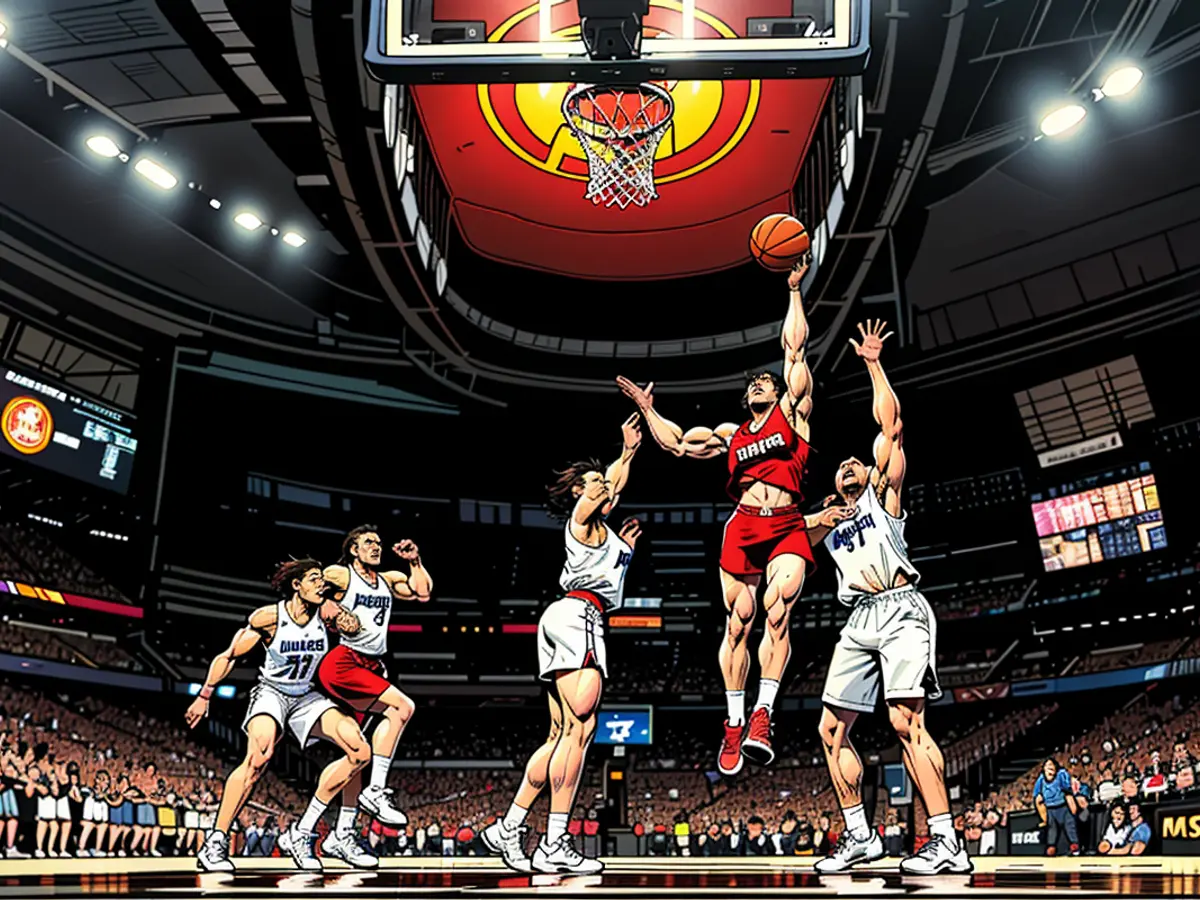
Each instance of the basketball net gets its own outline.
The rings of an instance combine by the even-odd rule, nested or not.
[[[643,207],[658,197],[654,179],[655,154],[673,114],[673,99],[668,91],[657,85],[647,83],[634,86],[613,86],[579,85],[567,92],[562,105],[563,116],[587,156],[589,179],[585,197],[598,206],[626,208],[632,205]]]

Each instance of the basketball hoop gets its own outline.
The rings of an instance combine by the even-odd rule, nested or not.
[[[607,86],[580,84],[568,91],[562,103],[563,116],[587,156],[589,179],[585,197],[595,204],[624,209],[632,205],[643,207],[658,197],[654,179],[654,162],[657,149],[673,114],[673,99],[666,89],[651,83],[630,86]]]

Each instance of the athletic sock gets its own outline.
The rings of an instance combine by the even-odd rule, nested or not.
[[[567,834],[569,821],[569,814],[563,813],[550,813],[548,816],[547,837],[546,835],[547,844],[551,846],[555,845],[557,841]]]
[[[927,818],[927,822],[929,830],[931,836],[940,837],[951,846],[957,848],[958,842],[951,815],[946,813]]]
[[[299,832],[306,834],[311,834],[315,832],[318,823],[327,808],[327,804],[321,802],[314,796],[310,801],[305,812],[299,821],[297,828]]]
[[[756,708],[765,708],[769,713],[773,712],[773,707],[780,684],[778,680],[768,679],[761,679],[756,704]]]
[[[518,830],[524,822],[528,814],[529,810],[521,807],[514,801],[511,805],[507,813],[502,819],[502,827],[507,831],[512,832]]]
[[[340,835],[347,835],[353,832],[357,820],[358,812],[358,808],[343,806],[340,810],[338,815],[336,827],[336,833]]]
[[[843,813],[847,830],[854,839],[861,842],[867,840],[870,835],[870,831],[863,805],[859,804],[852,807],[843,809]]]
[[[740,726],[744,724],[745,720],[745,694],[744,690],[732,691],[727,690],[726,693],[728,712],[728,721],[731,726]]]
[[[392,761],[391,756],[373,755],[372,759],[369,786],[373,789],[382,789],[386,787],[387,778],[391,767]]]

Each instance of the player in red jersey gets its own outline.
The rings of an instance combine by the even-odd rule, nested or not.
[[[773,761],[771,716],[778,689],[790,655],[789,621],[792,604],[801,592],[807,568],[815,563],[800,504],[809,448],[809,418],[812,409],[811,374],[804,354],[809,331],[799,286],[807,269],[807,260],[796,265],[789,276],[790,304],[780,337],[784,352],[783,378],[770,371],[750,375],[743,401],[752,416],[743,426],[727,423],[714,428],[696,427],[687,431],[661,416],[654,407],[653,382],[643,389],[624,377],[616,380],[622,391],[636,403],[657,443],[677,456],[705,459],[728,454],[728,492],[739,504],[725,527],[720,563],[720,580],[728,616],[726,634],[718,655],[726,690],[728,713],[718,763],[719,771],[730,776],[740,771],[746,758],[765,766]],[[766,622],[758,654],[761,676],[755,707],[747,720],[745,712],[745,688],[750,665],[748,639],[757,611],[757,592],[766,574],[763,605]]]

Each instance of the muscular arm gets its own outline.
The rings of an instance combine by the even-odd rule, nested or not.
[[[812,378],[806,356],[806,347],[809,330],[798,283],[790,288],[790,303],[781,334],[781,342],[784,353],[784,380],[787,386],[787,395],[780,400],[780,408],[788,418],[797,434],[807,442],[810,437],[809,420],[812,410]]]
[[[900,413],[900,403],[879,361],[866,362],[873,386],[873,400],[872,413],[881,430],[874,444],[875,469],[872,475],[872,481],[885,508],[890,515],[899,516],[901,512],[900,496],[906,471],[906,458],[903,446],[903,425]]]
[[[210,665],[204,687],[212,687],[220,683],[232,672],[237,659],[247,654],[256,647],[264,635],[275,627],[277,623],[276,607],[262,607],[250,615],[248,624],[238,631],[227,649],[215,657]]]
[[[334,600],[330,599],[324,602],[320,608],[319,615],[328,628],[331,628],[344,635],[351,636],[357,633],[361,628],[361,623],[356,614],[346,609]]]
[[[349,582],[349,570],[346,566],[338,565],[331,565],[326,568],[323,573],[323,577],[328,586],[334,587],[334,597],[339,600],[348,588]]]
[[[806,526],[805,531],[808,537],[810,544],[814,546],[822,542],[833,528],[829,526],[821,523],[821,519],[820,514],[813,514],[805,517]]]
[[[422,603],[428,602],[431,596],[433,583],[431,577],[419,558],[409,562],[410,570],[408,574],[397,571],[382,572],[381,575],[389,586],[394,597],[401,600],[415,600]]]
[[[728,451],[730,441],[738,426],[728,422],[715,428],[695,427],[685,432],[681,427],[660,415],[653,407],[643,411],[643,416],[656,442],[667,451],[678,457],[686,457],[698,459],[707,459],[719,456]]]

